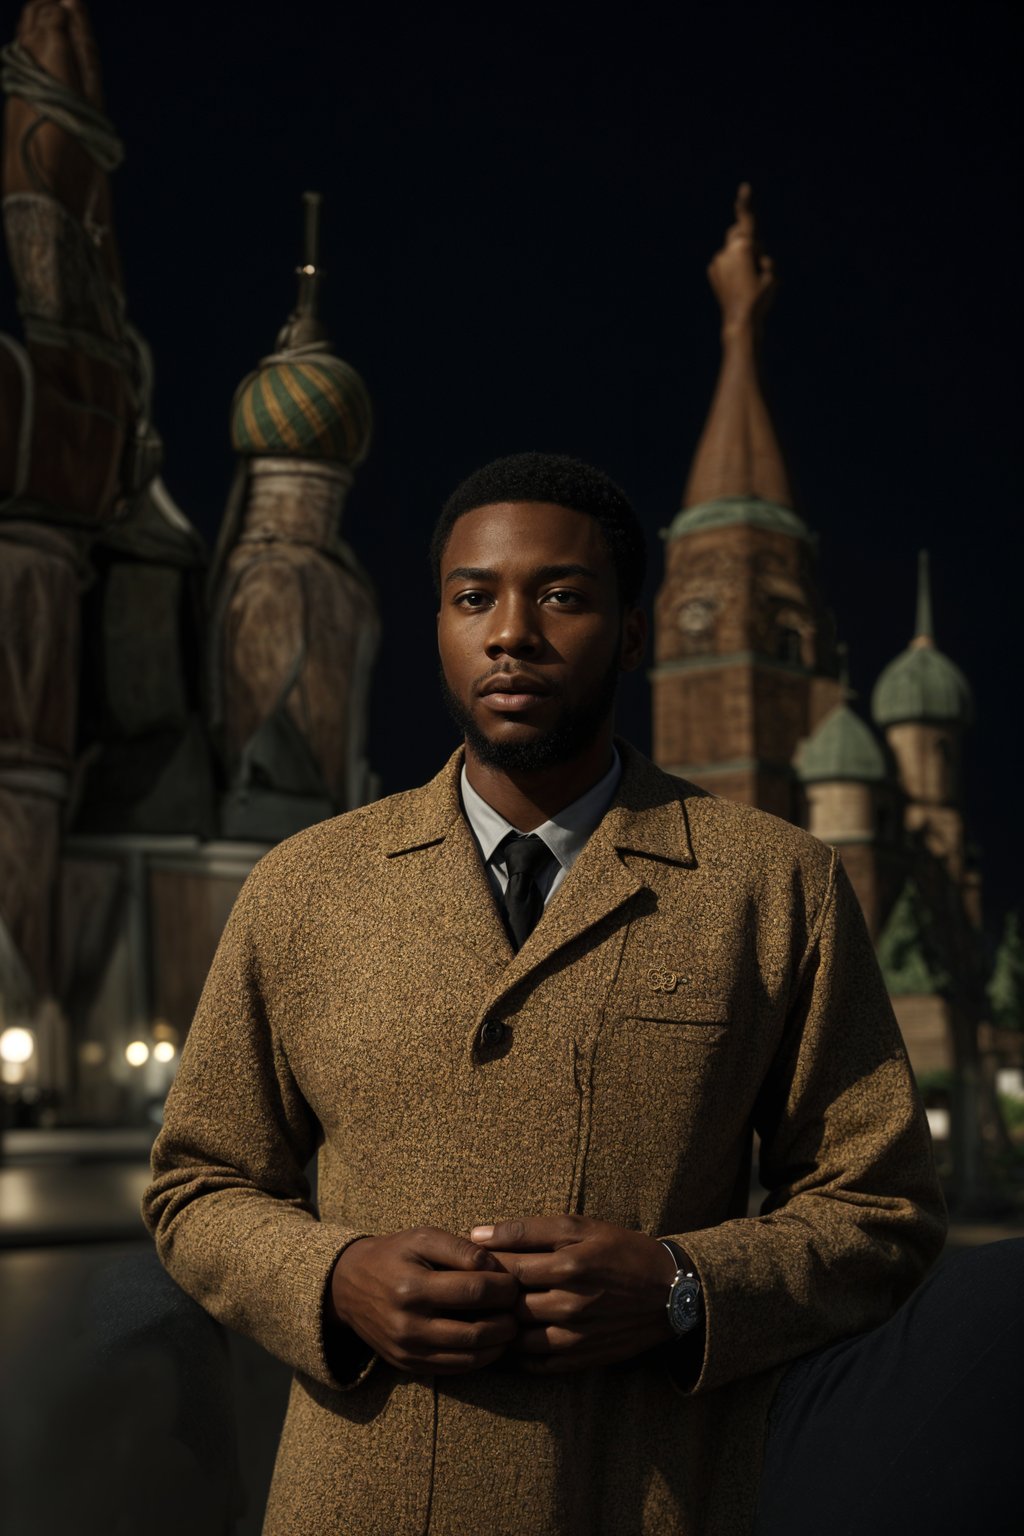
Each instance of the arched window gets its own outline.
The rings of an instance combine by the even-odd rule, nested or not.
[[[798,665],[803,663],[801,636],[799,631],[790,626],[781,625],[776,632],[776,655],[778,659]]]

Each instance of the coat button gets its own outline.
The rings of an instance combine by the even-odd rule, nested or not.
[[[479,1040],[481,1045],[488,1048],[494,1048],[502,1044],[506,1037],[506,1027],[502,1021],[494,1018],[489,1018],[484,1023],[479,1032]]]

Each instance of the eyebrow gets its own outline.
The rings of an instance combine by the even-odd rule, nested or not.
[[[597,581],[599,574],[592,569],[577,563],[560,563],[541,566],[531,573],[532,579],[539,582],[564,579],[572,577],[582,577]],[[454,580],[470,580],[484,582],[497,582],[500,578],[500,573],[490,568],[460,567],[449,572],[445,579],[445,585]]]

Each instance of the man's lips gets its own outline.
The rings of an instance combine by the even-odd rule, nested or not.
[[[508,709],[528,707],[548,695],[548,687],[526,674],[499,674],[488,679],[478,691],[492,707]]]

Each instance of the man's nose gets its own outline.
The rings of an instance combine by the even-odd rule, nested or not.
[[[492,611],[486,649],[489,656],[495,658],[503,654],[519,656],[536,654],[542,647],[543,641],[539,626],[539,619],[534,603],[526,598],[509,598],[496,604]]]

